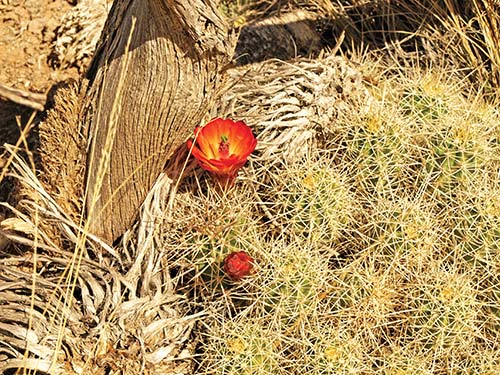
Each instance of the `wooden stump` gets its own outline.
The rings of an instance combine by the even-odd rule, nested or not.
[[[81,115],[81,126],[88,139],[88,147],[86,175],[86,207],[89,230],[109,243],[118,238],[133,222],[143,200],[172,153],[188,136],[199,123],[212,103],[221,79],[219,72],[228,62],[233,53],[235,39],[219,16],[210,0],[117,0],[110,12],[93,61],[86,76],[88,80]]]

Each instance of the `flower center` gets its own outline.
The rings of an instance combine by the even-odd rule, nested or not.
[[[220,141],[218,150],[219,154],[221,157],[225,157],[229,156],[229,143],[228,138],[226,135],[222,135],[221,137],[221,141]]]

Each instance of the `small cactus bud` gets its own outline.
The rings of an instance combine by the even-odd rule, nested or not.
[[[245,276],[249,275],[252,269],[253,265],[253,258],[248,255],[244,250],[239,252],[234,252],[228,255],[225,259],[224,265],[224,269],[228,276],[235,281],[239,280]]]

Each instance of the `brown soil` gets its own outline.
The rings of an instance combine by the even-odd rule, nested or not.
[[[72,72],[63,72],[52,69],[48,63],[48,57],[51,52],[51,44],[55,36],[55,32],[60,23],[61,18],[72,6],[63,0],[0,0],[0,60],[2,67],[0,71],[0,82],[18,88],[38,92],[44,92],[53,84],[71,76]]]
[[[56,31],[62,17],[72,6],[66,0],[0,0],[0,83],[10,87],[36,93],[48,93],[55,84],[78,77],[77,68],[72,68],[63,70],[50,66],[49,60]],[[30,109],[0,98],[0,144],[17,141],[17,131],[7,130],[17,128],[15,117],[19,115],[23,116],[20,124],[25,125],[28,116],[32,113]]]
[[[0,0],[0,84],[13,88],[35,93],[42,93],[47,94],[57,84],[79,76],[76,67],[62,70],[50,65],[49,60],[56,31],[64,14],[70,10],[72,5],[64,0]],[[24,127],[32,114],[33,110],[0,97],[0,171],[6,160],[3,143],[15,144],[19,137],[19,126],[16,117],[20,119],[19,124]],[[0,184],[0,201],[6,200],[10,193],[8,184]],[[35,119],[35,123],[39,121],[43,114],[39,114]],[[36,136],[29,138],[33,141]]]

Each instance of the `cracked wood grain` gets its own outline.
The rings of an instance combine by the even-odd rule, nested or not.
[[[174,150],[183,142],[206,113],[208,106],[212,103],[222,78],[219,73],[229,61],[234,49],[235,39],[215,10],[214,5],[209,1],[197,0],[119,0],[114,3],[109,15],[95,56],[87,74],[86,92],[81,115],[81,126],[88,139],[86,182],[86,203],[88,212],[91,202],[95,203],[93,214],[88,218],[90,230],[110,244],[131,226],[146,195]],[[121,78],[121,94],[118,99],[120,110],[118,114],[116,132],[111,149],[106,151],[106,141],[110,126],[110,114]],[[128,68],[121,76],[126,42],[129,37],[133,17],[137,20],[131,37],[128,58]],[[102,185],[98,186],[98,167],[109,150],[111,154]]]

